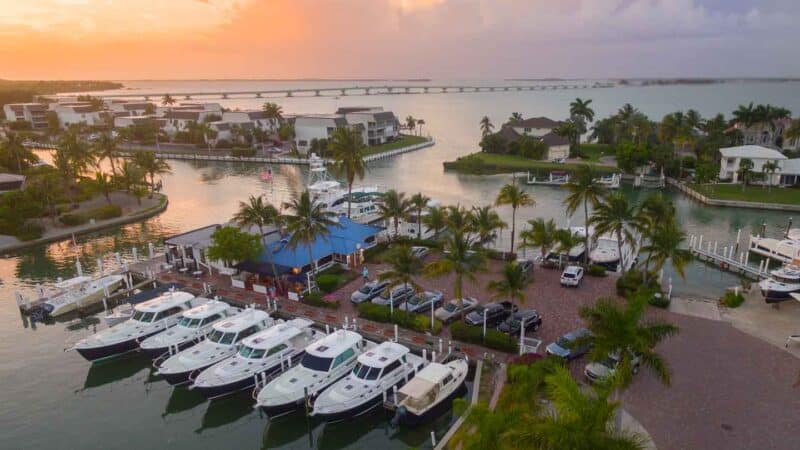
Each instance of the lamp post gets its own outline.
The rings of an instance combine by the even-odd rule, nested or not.
[[[488,309],[484,308],[483,313],[483,328],[482,332],[483,336],[483,341],[485,341],[485,338],[487,326],[487,310]]]
[[[520,335],[519,350],[519,354],[522,355],[523,353],[524,340],[525,326],[525,318],[523,317],[520,323]]]

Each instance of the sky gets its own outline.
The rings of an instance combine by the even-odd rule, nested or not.
[[[796,44],[800,12],[800,0],[60,0],[0,0],[0,79],[184,79],[239,78],[276,79],[303,78],[455,78],[459,79],[676,77],[800,77],[800,50]]]

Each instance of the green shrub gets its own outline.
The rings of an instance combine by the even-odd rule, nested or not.
[[[616,285],[617,294],[626,298],[637,291],[641,288],[646,288],[652,290],[652,292],[661,291],[657,281],[653,276],[649,279],[647,286],[643,286],[644,281],[643,272],[636,270],[631,270],[627,272],[617,280]]]
[[[88,218],[81,214],[64,214],[59,219],[64,225],[69,226],[76,226],[81,225],[88,222]]]
[[[606,271],[605,267],[600,265],[594,264],[593,264],[588,267],[586,271],[587,275],[597,277],[602,277],[606,276]]]
[[[301,302],[310,306],[319,307],[330,309],[338,309],[340,305],[338,299],[328,298],[324,298],[320,292],[315,291],[307,294],[303,296]]]
[[[251,157],[255,156],[256,152],[257,151],[253,148],[234,148],[230,151],[231,155],[231,156],[238,157]]]
[[[378,263],[382,262],[383,254],[387,251],[388,247],[388,243],[384,242],[383,243],[379,243],[372,247],[364,250],[364,257],[367,262],[374,263]]]
[[[359,317],[376,322],[397,324],[398,326],[420,332],[431,332],[430,313],[418,314],[395,309],[394,314],[391,314],[391,309],[387,306],[368,303],[361,303],[358,307]],[[442,327],[442,322],[435,318],[432,334],[440,334]]]
[[[485,343],[482,337],[482,326],[471,326],[461,322],[456,322],[449,327],[451,335],[454,339],[469,343],[486,346],[486,347],[510,353],[518,353],[518,342],[515,338],[493,329],[487,329]]]
[[[101,220],[107,220],[113,218],[120,217],[122,214],[122,210],[120,206],[116,205],[105,205],[93,209],[84,214],[90,219]]]
[[[648,297],[648,303],[653,306],[664,309],[668,308],[670,304],[670,299],[659,292],[657,292]]]
[[[318,276],[316,280],[318,286],[320,290],[326,293],[330,293],[336,290],[340,283],[340,278],[338,275],[326,273]]]
[[[37,223],[28,221],[23,224],[17,231],[15,235],[19,240],[24,241],[28,241],[41,238],[44,231],[44,227]]]
[[[727,291],[720,301],[725,306],[729,308],[736,308],[742,305],[745,300],[744,296],[740,293],[736,293],[731,291]]]

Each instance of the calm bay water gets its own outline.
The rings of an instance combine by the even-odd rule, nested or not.
[[[302,189],[307,179],[306,168],[276,165],[274,182],[259,181],[260,166],[234,163],[201,163],[172,161],[173,173],[164,177],[164,187],[171,204],[165,213],[146,221],[78,238],[78,247],[66,242],[40,246],[0,259],[0,405],[0,448],[68,447],[73,448],[223,448],[398,448],[427,445],[430,429],[443,430],[450,418],[412,432],[391,431],[380,417],[353,426],[308,426],[304,418],[296,417],[271,424],[252,410],[248,394],[208,404],[184,390],[152,379],[147,361],[137,357],[91,366],[75,354],[62,352],[66,341],[89,333],[91,321],[31,326],[20,317],[13,300],[13,291],[74,274],[74,259],[79,256],[86,271],[94,270],[96,256],[105,255],[105,265],[114,265],[110,252],[121,251],[128,257],[130,246],[137,245],[142,253],[148,242],[203,225],[227,220],[249,194],[264,194],[278,205]],[[301,97],[268,99],[280,103],[286,113],[331,112],[341,105],[380,105],[402,117],[409,115],[426,120],[423,132],[437,138],[436,146],[372,164],[364,182],[412,193],[420,191],[446,204],[483,205],[492,203],[499,188],[511,179],[508,175],[482,176],[443,173],[442,162],[476,150],[480,118],[486,114],[499,126],[514,110],[528,116],[566,117],[572,98],[591,98],[598,117],[606,116],[628,101],[655,119],[677,109],[695,108],[705,116],[733,110],[739,103],[773,103],[800,112],[800,83],[739,83],[735,84],[556,91],[410,95],[390,95],[331,98]],[[740,228],[745,237],[765,223],[770,234],[778,235],[785,227],[790,215],[784,213],[705,207],[671,191],[665,191],[678,210],[679,219],[687,233],[731,244]],[[125,82],[135,92],[179,92],[260,89],[291,87],[368,85],[364,82],[152,82]],[[725,287],[738,283],[735,277],[693,262],[684,281],[670,272],[678,294],[714,297]],[[519,224],[536,217],[552,218],[564,226],[568,221],[561,203],[564,191],[547,187],[527,187],[538,203],[518,213]],[[230,99],[219,102],[230,108],[258,108],[265,99]],[[633,199],[641,199],[647,192],[625,190]],[[503,218],[510,221],[510,210],[500,208]],[[507,245],[507,233],[498,244]]]

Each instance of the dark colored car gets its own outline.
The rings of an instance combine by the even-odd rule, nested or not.
[[[508,301],[492,303],[484,305],[479,305],[465,317],[465,322],[469,325],[480,325],[482,326],[484,318],[484,311],[486,311],[486,323],[488,327],[495,327],[518,310],[517,306]]]
[[[536,310],[532,309],[525,309],[518,311],[506,319],[498,326],[498,330],[504,333],[518,336],[520,332],[520,326],[524,323],[526,334],[529,332],[534,332],[538,330],[542,323],[542,318]]]
[[[575,348],[573,344],[578,338],[587,335],[591,335],[591,333],[588,329],[583,328],[567,333],[558,338],[557,340],[546,347],[546,354],[557,356],[569,361],[577,358],[588,352],[591,348],[591,344],[587,344],[583,346]]]

